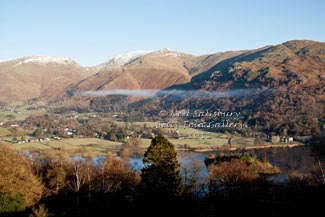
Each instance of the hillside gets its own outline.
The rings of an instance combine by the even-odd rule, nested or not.
[[[1,79],[0,86],[0,101],[9,104],[18,104],[25,103],[29,100],[41,97],[45,102],[57,96],[58,91],[66,88],[71,84],[84,78],[90,75],[90,73],[74,61],[69,58],[57,57],[43,57],[37,56],[35,57],[28,57],[4,62],[0,62],[0,75]]]
[[[37,56],[28,57],[2,62],[0,62],[0,75],[1,79],[0,88],[0,102],[7,104],[24,104],[34,102],[44,104],[51,102],[51,105],[69,106],[73,104],[76,105],[87,106],[92,99],[98,98],[97,95],[82,95],[86,91],[103,91],[119,89],[133,90],[134,89],[150,89],[154,92],[167,87],[177,84],[181,84],[189,82],[192,77],[205,71],[218,62],[243,52],[242,51],[218,53],[209,55],[195,56],[174,51],[167,49],[163,49],[158,51],[146,50],[133,51],[120,54],[104,63],[91,67],[82,67],[73,60],[69,58],[59,57]],[[127,99],[130,102],[142,99],[147,96],[132,96]]]
[[[71,106],[90,107],[98,111],[108,111],[112,105],[118,109],[131,103],[134,110],[153,115],[157,114],[161,109],[188,109],[234,111],[240,112],[240,120],[250,126],[252,130],[284,135],[310,135],[318,132],[325,126],[325,97],[324,93],[325,79],[325,43],[305,40],[295,40],[272,46],[268,46],[253,50],[245,51],[232,51],[200,56],[195,56],[166,49],[155,51],[148,50],[134,51],[121,54],[97,66],[84,68],[69,58],[53,57],[29,57],[0,63],[0,102],[4,103],[19,104],[31,101],[47,103],[55,107],[67,107]],[[157,97],[142,100],[155,93],[159,93]]]
[[[325,97],[324,93],[325,81],[325,43],[303,40],[299,40],[287,42],[276,46],[270,46],[247,52],[220,62],[207,71],[192,78],[191,82],[186,84],[173,86],[170,90],[174,89],[181,90],[185,93],[181,96],[173,94],[161,94],[159,100],[152,100],[146,103],[143,109],[150,110],[150,108],[164,108],[169,109],[173,108],[184,109],[209,109],[213,110],[220,109],[224,111],[240,111],[242,120],[248,122],[253,128],[285,134],[287,133],[291,134],[308,135],[312,133],[319,132],[324,123],[325,115]],[[192,90],[200,91],[199,95]]]
[[[178,84],[183,84],[187,83],[191,80],[192,76],[201,73],[222,60],[242,53],[241,51],[220,53],[210,55],[196,56],[182,53],[168,49],[164,49],[156,51],[135,51],[119,55],[96,68],[99,72],[92,76],[78,82],[68,88],[61,98],[56,99],[55,103],[71,103],[77,101],[82,104],[87,105],[90,101],[98,96],[103,96],[110,91],[119,90],[151,90],[154,92]],[[127,102],[134,102],[146,97],[149,95],[127,96]]]
[[[207,71],[218,63],[229,58],[239,55],[245,52],[246,51],[227,51],[225,52],[220,52],[213,54],[204,55],[200,56],[195,56],[194,58],[186,59],[184,61],[184,67],[188,69],[189,73],[191,76],[195,76],[203,72]]]

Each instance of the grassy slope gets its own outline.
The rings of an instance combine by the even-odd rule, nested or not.
[[[31,143],[13,144],[12,145],[16,150],[21,151],[39,151],[44,152],[49,154],[53,154],[59,147],[61,150],[65,150],[69,152],[82,154],[94,156],[100,155],[104,155],[108,152],[117,152],[120,148],[122,143],[118,142],[114,142],[95,138],[71,138],[73,139],[55,140],[51,141],[35,142]]]
[[[11,133],[8,129],[1,127],[0,128],[0,137],[3,137],[11,135]]]
[[[47,112],[44,110],[27,110],[21,109],[16,112],[10,111],[0,111],[0,121],[8,119],[8,116],[14,116],[14,120],[20,121],[25,119],[31,115],[39,115],[44,114]]]

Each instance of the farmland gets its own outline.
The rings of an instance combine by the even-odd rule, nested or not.
[[[116,142],[94,138],[70,138],[72,139],[54,140],[50,141],[34,142],[17,144],[13,144],[12,147],[19,151],[35,151],[44,153],[49,154],[54,154],[58,150],[63,150],[70,153],[81,154],[93,156],[104,155],[108,152],[116,152],[120,149],[122,142]]]

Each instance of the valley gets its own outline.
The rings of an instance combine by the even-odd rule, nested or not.
[[[74,111],[61,114],[51,114],[43,108],[39,109],[34,109],[0,110],[0,142],[8,144],[20,152],[28,151],[35,152],[42,152],[50,155],[55,154],[59,150],[64,150],[73,153],[83,153],[91,156],[104,155],[108,152],[119,153],[122,145],[130,140],[135,139],[139,140],[139,151],[144,152],[148,147],[152,138],[158,133],[163,133],[175,146],[176,150],[188,150],[200,152],[202,151],[227,150],[279,147],[292,147],[298,145],[303,145],[303,143],[296,141],[272,143],[266,135],[259,134],[248,136],[244,136],[238,132],[235,133],[231,131],[231,127],[222,126],[218,129],[224,128],[227,132],[222,132],[214,131],[219,128],[208,127],[206,126],[191,125],[189,121],[182,120],[166,121],[128,121],[128,114],[124,114],[122,118],[114,113],[79,113]]]
[[[323,169],[324,159],[325,107],[324,89],[325,85],[325,43],[305,40],[295,40],[272,46],[267,46],[252,50],[232,51],[196,56],[167,49],[133,51],[121,54],[97,66],[83,67],[70,58],[32,56],[0,63],[0,143],[1,173],[0,186],[9,186],[0,195],[0,200],[10,200],[1,210],[15,210],[20,204],[21,214],[43,212],[44,203],[50,212],[60,216],[72,215],[81,210],[82,216],[107,211],[107,204],[116,204],[116,209],[109,208],[110,212],[121,214],[120,207],[129,206],[122,214],[142,213],[145,204],[170,197],[175,205],[192,210],[187,216],[205,216],[205,208],[221,210],[225,214],[229,213],[228,207],[245,204],[248,208],[247,196],[258,203],[257,207],[273,211],[295,203],[297,194],[305,196],[303,201],[315,200],[317,209],[323,191],[324,175]],[[10,183],[19,183],[24,189]],[[30,195],[25,189],[34,189]]]
[[[48,138],[46,143],[57,143],[54,138],[67,139],[96,139],[97,143],[108,141],[124,143],[130,138],[140,138],[145,148],[156,133],[164,133],[179,149],[186,148],[196,150],[263,146],[267,147],[279,142],[285,143],[303,144],[313,135],[323,132],[325,124],[324,97],[325,43],[303,40],[296,40],[273,46],[268,46],[253,50],[231,51],[199,56],[182,53],[168,49],[134,51],[121,54],[102,64],[91,67],[82,67],[70,58],[33,56],[10,61],[0,62],[0,74],[3,81],[0,85],[0,119],[2,135],[1,140],[7,143],[20,143]]]

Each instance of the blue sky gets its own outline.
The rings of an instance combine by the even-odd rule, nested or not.
[[[71,57],[83,66],[96,65],[105,61],[120,53],[135,50],[155,50],[166,48],[196,55],[215,53],[220,51],[250,49],[276,44],[295,39],[307,39],[325,42],[325,0],[227,0],[223,1],[215,0],[140,0],[130,1],[120,0],[116,1],[92,0],[0,0],[0,60],[6,60],[35,55],[42,55]]]

